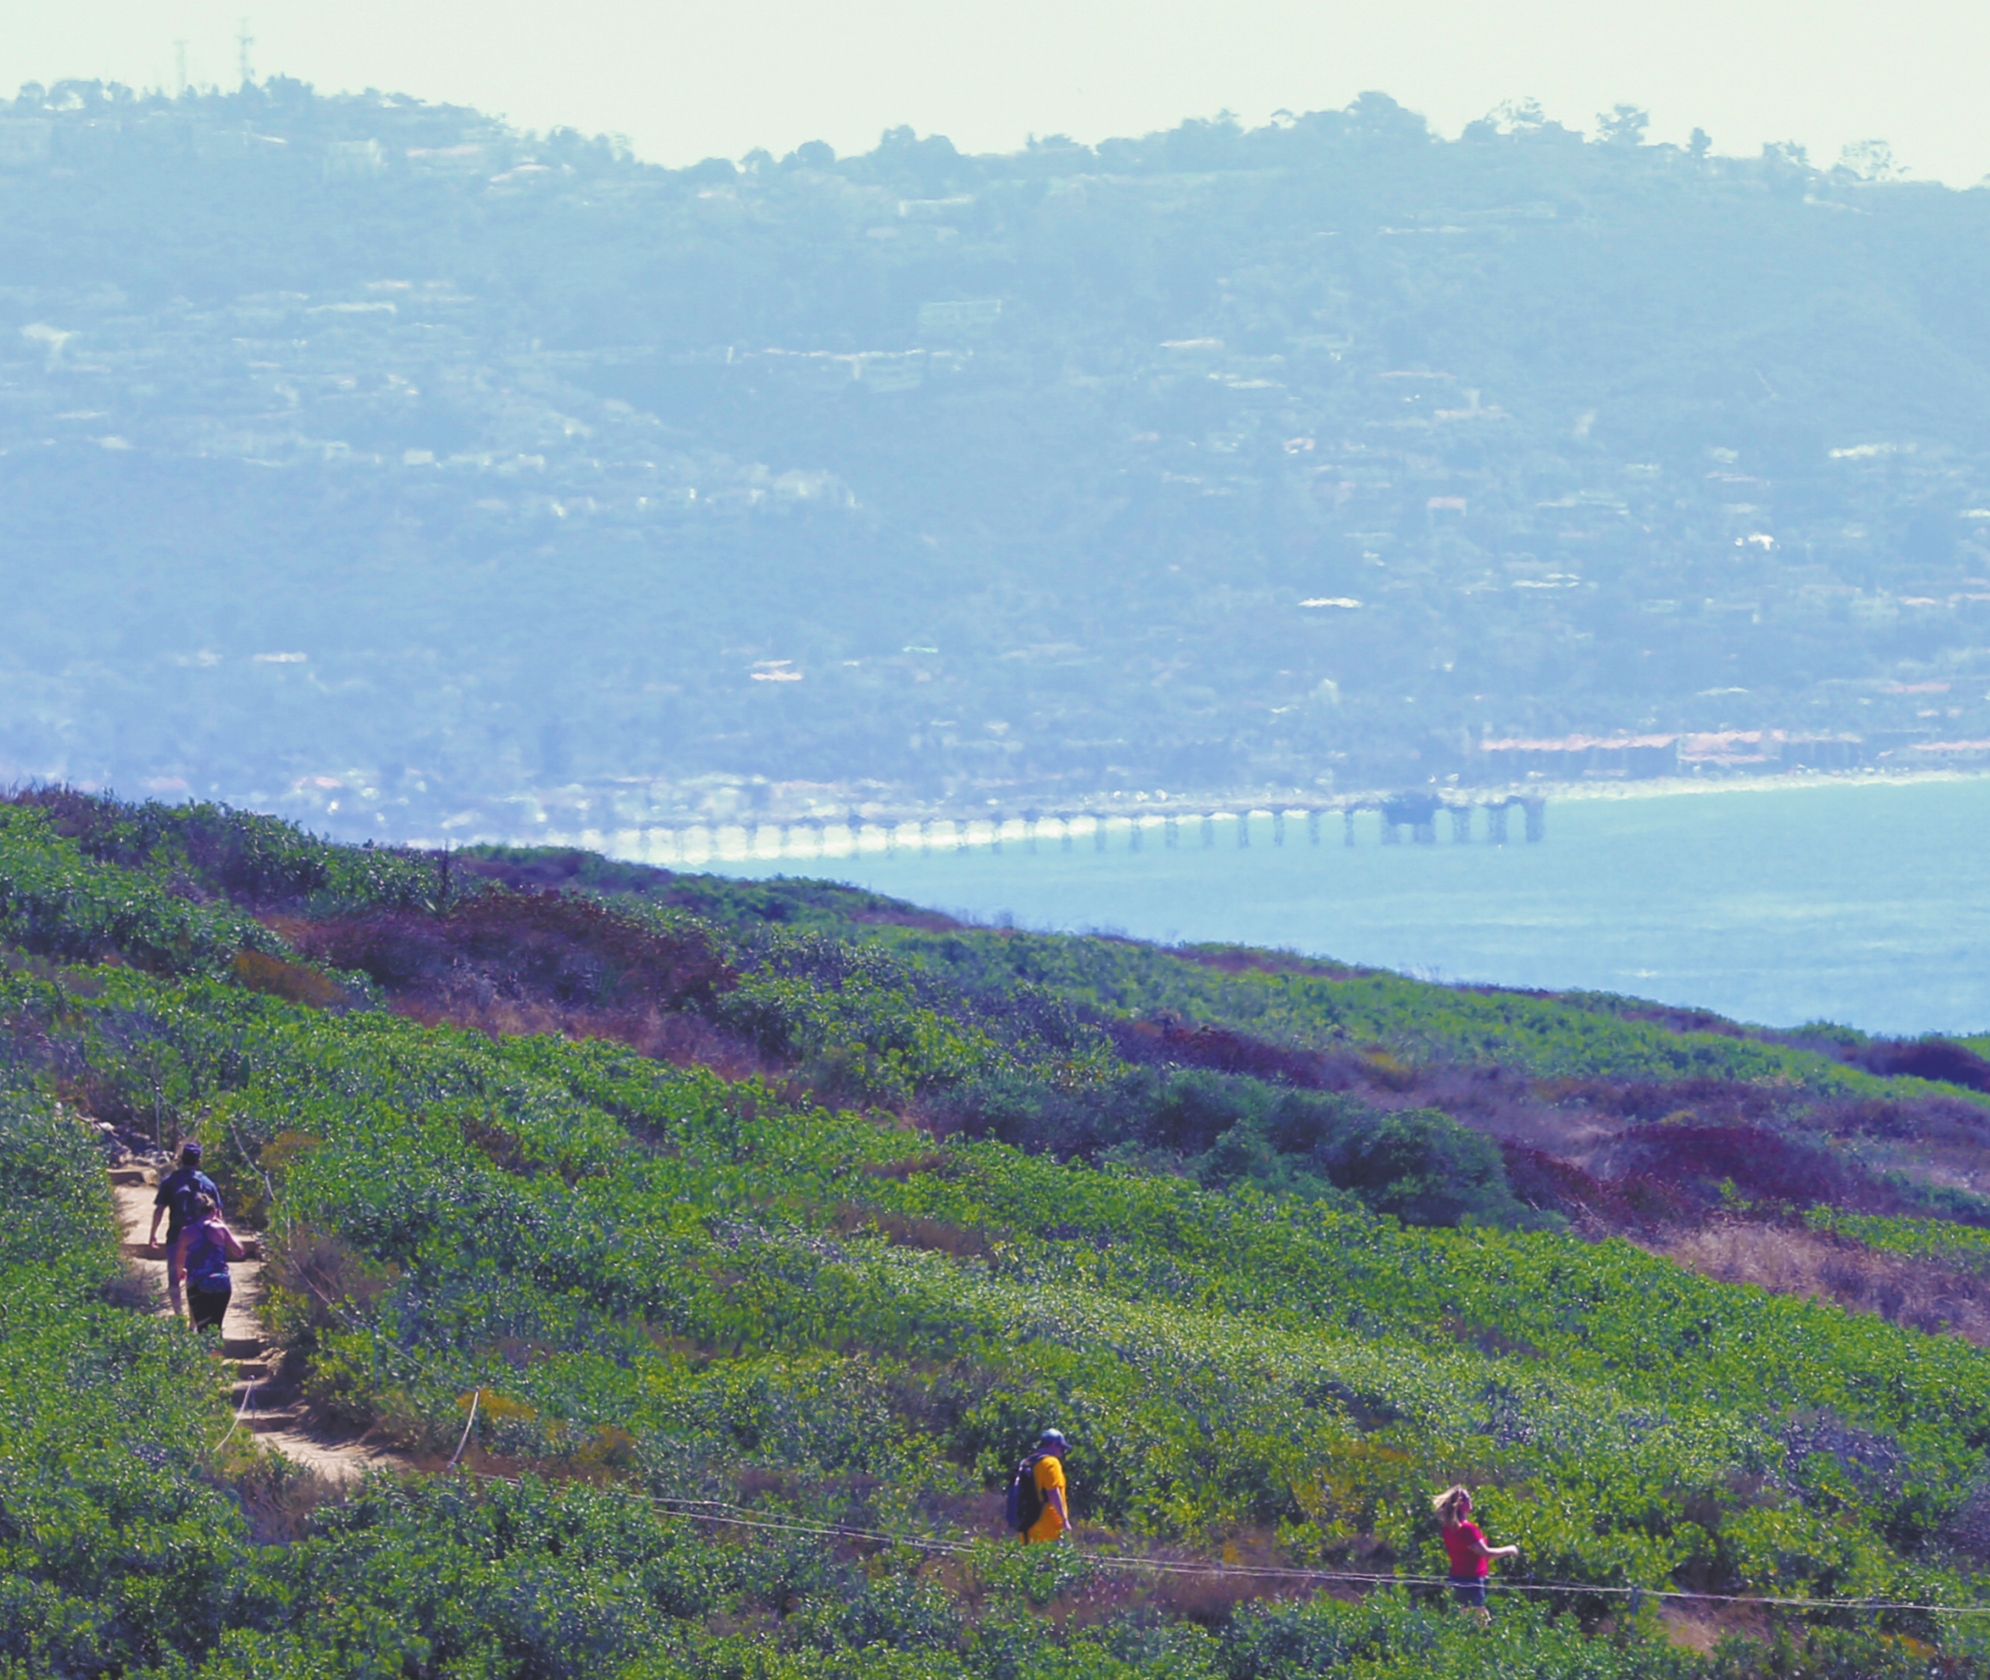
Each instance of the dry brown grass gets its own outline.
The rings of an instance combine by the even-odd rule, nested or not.
[[[1162,1566],[1150,1571],[1134,1568],[1099,1570],[1046,1607],[1047,1620],[1062,1627],[1150,1621],[1162,1618],[1191,1620],[1213,1628],[1223,1624],[1244,1604],[1312,1597],[1321,1585],[1303,1577],[1280,1579],[1243,1572],[1255,1566],[1291,1567],[1268,1535],[1235,1537],[1221,1546],[1221,1561],[1176,1547],[1141,1546],[1124,1535],[1080,1521],[1074,1535],[1082,1548],[1120,1556],[1142,1556]],[[960,1558],[937,1558],[922,1567],[924,1578],[943,1585],[975,1620],[983,1612],[990,1594],[990,1579],[976,1563]],[[980,1496],[974,1509],[956,1513],[961,1526],[991,1534],[1001,1528],[1000,1498],[993,1494]],[[1359,1596],[1344,1589],[1329,1588],[1338,1598]]]
[[[1800,1295],[1879,1315],[1890,1321],[1925,1331],[1952,1333],[1981,1346],[1990,1346],[1990,1283],[1939,1264],[1878,1253],[1845,1241],[1795,1226],[1723,1220],[1697,1229],[1666,1233],[1644,1245],[1695,1271],[1722,1282],[1751,1284],[1775,1293]]]
[[[1666,1602],[1659,1605],[1658,1616],[1667,1643],[1702,1656],[1709,1655],[1722,1638],[1734,1635],[1761,1639],[1769,1627],[1767,1615],[1758,1607],[1743,1605],[1710,1605],[1694,1603]]]
[[[492,1036],[554,1035],[576,1040],[596,1038],[623,1042],[643,1056],[677,1065],[708,1067],[730,1081],[788,1072],[786,1064],[767,1056],[740,1035],[729,1033],[700,1017],[652,1008],[602,1008],[538,1000],[485,996],[467,987],[427,997],[395,999],[389,1010],[428,1026],[448,1026]]]
[[[307,1537],[313,1515],[328,1505],[343,1502],[344,1490],[336,1483],[274,1452],[260,1449],[230,1481],[247,1520],[253,1542],[258,1545],[292,1544]]]
[[[325,1008],[352,1001],[343,987],[320,971],[254,950],[242,950],[233,960],[232,969],[235,979],[247,988],[315,1008]]]
[[[903,1182],[915,1175],[930,1174],[947,1175],[954,1164],[953,1158],[940,1151],[927,1151],[917,1155],[893,1161],[870,1163],[863,1168],[864,1174],[875,1178]]]
[[[841,1236],[874,1231],[893,1245],[946,1254],[958,1259],[987,1258],[994,1253],[999,1234],[986,1229],[965,1227],[942,1221],[911,1216],[853,1201],[841,1203],[830,1219],[830,1229]]]

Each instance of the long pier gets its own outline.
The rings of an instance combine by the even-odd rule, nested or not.
[[[853,808],[842,813],[776,817],[750,815],[600,829],[544,837],[663,865],[729,861],[807,861],[864,854],[937,853],[974,850],[1137,852],[1184,847],[1357,844],[1360,829],[1370,830],[1382,844],[1437,845],[1441,829],[1448,844],[1540,843],[1545,838],[1546,798],[1519,794],[1412,793],[1342,797],[1328,801],[1097,807],[941,814]]]

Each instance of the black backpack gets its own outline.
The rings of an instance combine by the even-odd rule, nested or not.
[[[222,1212],[222,1201],[218,1187],[211,1178],[199,1169],[191,1169],[189,1178],[171,1189],[169,1202],[170,1224],[178,1230],[191,1222],[193,1198],[204,1193],[214,1202],[217,1214]]]
[[[1008,1490],[1006,1516],[1008,1528],[1024,1534],[1040,1519],[1043,1509],[1043,1499],[1035,1481],[1034,1471],[1038,1463],[1050,1454],[1038,1450],[1029,1455],[1019,1464]]]

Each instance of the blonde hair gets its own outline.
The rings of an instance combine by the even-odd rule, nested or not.
[[[1442,1524],[1448,1527],[1457,1525],[1462,1519],[1461,1507],[1470,1502],[1470,1491],[1462,1485],[1454,1485],[1433,1498],[1432,1503],[1433,1509]]]

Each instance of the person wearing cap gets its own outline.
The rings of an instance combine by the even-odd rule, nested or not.
[[[1068,1448],[1066,1437],[1059,1429],[1051,1428],[1042,1432],[1037,1442],[1033,1476],[1041,1507],[1039,1518],[1023,1535],[1025,1543],[1053,1542],[1070,1532],[1071,1524],[1063,1457]]]
[[[194,1198],[203,1195],[211,1200],[217,1218],[222,1217],[223,1201],[215,1182],[201,1170],[202,1146],[198,1141],[188,1141],[182,1147],[179,1167],[159,1183],[147,1244],[148,1250],[158,1251],[158,1231],[162,1214],[168,1218],[165,1252],[167,1261],[169,1301],[176,1316],[182,1309],[182,1287],[179,1239],[190,1217]]]

